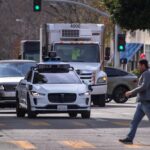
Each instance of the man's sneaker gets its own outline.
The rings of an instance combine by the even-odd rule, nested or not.
[[[127,138],[123,139],[119,139],[119,143],[120,142],[124,144],[133,144],[133,141]]]

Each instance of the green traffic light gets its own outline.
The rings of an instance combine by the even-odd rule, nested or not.
[[[123,51],[124,49],[123,45],[120,45],[119,48],[120,51]]]
[[[39,5],[35,5],[35,10],[38,11],[40,10],[40,6]]]

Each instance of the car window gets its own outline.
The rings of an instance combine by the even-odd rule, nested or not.
[[[3,62],[5,63],[0,63],[0,68],[1,70],[0,75],[3,76],[11,76],[12,73],[12,76],[25,76],[28,71],[29,71],[32,66],[35,66],[36,63],[32,62]],[[2,73],[3,69],[8,70],[5,74]]]
[[[14,68],[2,67],[0,67],[0,77],[19,77],[23,76],[21,72],[20,72]]]
[[[46,83],[47,84],[80,84],[81,82],[79,78],[77,76],[73,71],[71,71],[67,73],[34,73],[33,82],[33,83],[38,84]]]
[[[124,76],[128,75],[128,73],[124,71],[114,68],[105,67],[105,71],[108,77],[113,77],[120,76]]]

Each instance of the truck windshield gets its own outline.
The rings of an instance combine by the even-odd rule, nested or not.
[[[96,62],[100,62],[100,60],[99,45],[97,44],[55,44],[54,49],[57,53],[58,56],[60,56],[61,60],[65,62],[91,62],[95,63]]]

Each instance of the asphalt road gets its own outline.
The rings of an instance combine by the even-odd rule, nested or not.
[[[130,149],[145,150],[150,150],[150,141],[149,143],[150,135],[150,124],[145,116],[139,128],[133,145],[125,145],[118,142],[118,139],[124,137],[127,132],[129,128],[128,128],[134,112],[136,104],[133,99],[124,104],[117,104],[112,102],[107,104],[106,108],[92,107],[92,112],[91,119],[81,119],[80,115],[75,119],[69,118],[67,114],[51,114],[39,115],[36,119],[20,118],[16,117],[14,109],[0,109],[0,150],[62,150],[72,150],[76,149],[87,150],[126,150]]]

